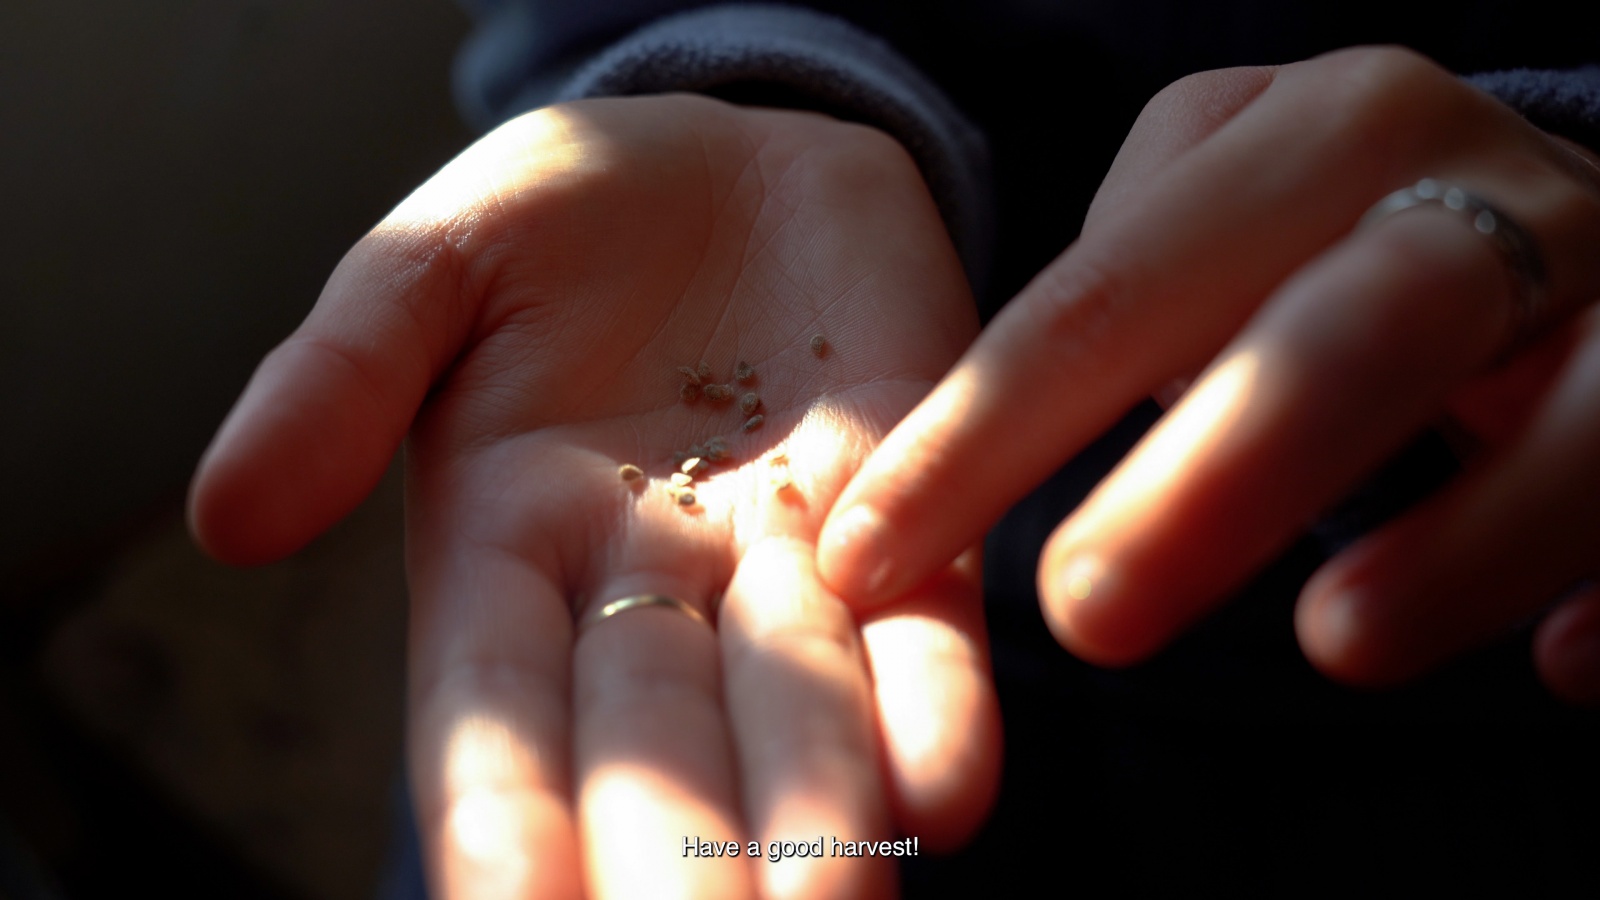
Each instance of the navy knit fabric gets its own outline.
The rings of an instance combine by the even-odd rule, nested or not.
[[[1257,0],[1187,4],[1171,0],[951,3],[718,4],[664,0],[469,0],[481,23],[457,59],[456,92],[465,114],[482,128],[543,104],[579,98],[688,90],[770,105],[806,108],[877,126],[902,141],[921,167],[975,285],[987,285],[995,240],[1010,245],[1013,231],[1041,239],[1028,260],[1004,259],[995,292],[979,291],[986,316],[1042,263],[1037,253],[1066,245],[1082,212],[1116,145],[1097,144],[1124,134],[1140,104],[1166,82],[1205,67],[1288,62],[1344,45],[1365,42],[1406,42],[1468,76],[1548,130],[1600,148],[1600,41],[1574,40],[1572,33],[1530,25],[1559,18],[1553,5],[1486,2],[1471,4],[1308,2],[1288,5]],[[984,138],[1003,142],[999,162],[1026,183],[993,185]],[[1046,210],[1036,209],[1037,197],[1061,198]],[[1053,157],[1026,144],[1058,144]],[[1072,173],[1046,171],[1048,160]]]

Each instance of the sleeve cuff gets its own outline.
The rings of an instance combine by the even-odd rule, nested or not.
[[[1590,65],[1570,70],[1541,70],[1521,69],[1472,75],[1467,80],[1517,110],[1533,124],[1548,132],[1571,140],[1600,153],[1600,65]]]

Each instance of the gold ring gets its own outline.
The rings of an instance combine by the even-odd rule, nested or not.
[[[605,619],[630,610],[653,607],[669,608],[678,611],[699,622],[711,627],[710,623],[699,610],[687,602],[671,596],[659,594],[641,594],[615,600],[593,609],[583,617],[578,627],[579,633],[592,627]]]

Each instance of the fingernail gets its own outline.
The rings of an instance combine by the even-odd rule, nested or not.
[[[1049,585],[1040,585],[1040,594],[1046,602],[1046,620],[1050,621],[1050,628],[1062,643],[1077,645],[1080,641],[1083,619],[1091,604],[1096,605],[1110,595],[1110,578],[1102,561],[1086,555],[1067,560],[1057,567]]]
[[[1600,633],[1591,633],[1559,642],[1546,657],[1543,668],[1546,679],[1567,702],[1585,706],[1600,706]]]
[[[1094,579],[1081,565],[1069,571],[1062,579],[1065,594],[1071,601],[1080,601],[1088,599],[1094,591]]]
[[[875,510],[863,505],[858,505],[846,511],[825,529],[820,542],[819,555],[824,561],[823,568],[831,586],[842,595],[852,599],[872,599],[887,583],[892,573],[892,562],[888,553],[888,531],[885,523]]]
[[[1360,627],[1359,612],[1360,600],[1348,589],[1309,594],[1308,601],[1297,610],[1297,628],[1303,651],[1316,662],[1327,665],[1337,665],[1345,661],[1359,638]]]
[[[1308,589],[1295,611],[1295,629],[1303,652],[1308,660],[1325,675],[1348,685],[1375,687],[1400,681],[1425,667],[1419,655],[1421,647],[1396,656],[1397,636],[1392,624],[1374,617],[1382,609],[1367,586],[1336,585],[1318,590]]]

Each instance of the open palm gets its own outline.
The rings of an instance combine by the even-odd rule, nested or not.
[[[982,816],[994,787],[998,735],[972,556],[884,609],[858,615],[823,586],[813,570],[814,539],[835,497],[879,438],[931,388],[976,332],[962,276],[941,223],[909,157],[881,133],[810,114],[735,108],[696,97],[589,101],[530,114],[485,138],[416,192],[345,259],[305,325],[266,360],[200,467],[192,509],[197,536],[220,559],[250,563],[290,553],[360,501],[408,430],[408,555],[412,595],[411,750],[413,778],[434,881],[444,896],[697,896],[881,894],[894,880],[894,859],[834,855],[904,833],[919,853],[960,840]],[[599,618],[604,603],[648,593],[683,599],[715,626],[660,605]],[[670,480],[683,458],[716,437],[722,446],[686,492]],[[766,859],[774,842],[821,839],[824,858]],[[680,393],[702,363],[732,399]]]

